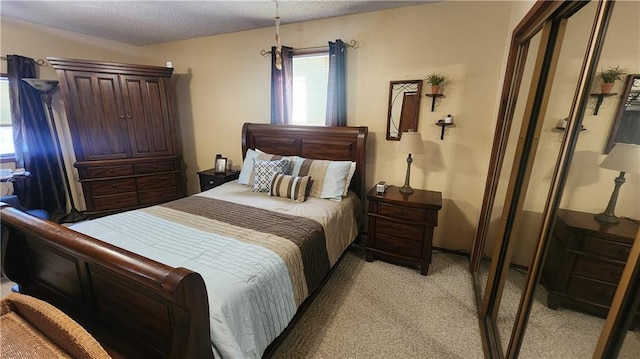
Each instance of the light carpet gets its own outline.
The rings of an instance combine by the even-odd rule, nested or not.
[[[274,358],[482,358],[483,354],[471,276],[468,270],[468,257],[442,253],[434,254],[428,276],[420,275],[419,270],[390,264],[382,261],[364,262],[363,250],[357,249],[347,252],[339,266],[274,354]]]
[[[364,250],[352,246],[325,285],[274,353],[273,358],[483,358],[472,279],[468,269],[468,257],[445,253],[434,253],[428,277],[420,275],[419,270],[377,261],[369,263],[364,261]],[[545,306],[546,294],[541,288],[537,293],[519,358],[577,359],[591,357],[603,323],[602,319],[565,309],[551,310]],[[498,320],[502,327],[510,332],[525,276],[521,272],[510,275],[505,287],[505,296]],[[640,351],[640,330],[628,333],[618,358],[637,358]],[[9,294],[11,283],[4,278],[0,290],[2,295]]]

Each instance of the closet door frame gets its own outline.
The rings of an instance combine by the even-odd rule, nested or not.
[[[519,305],[506,354],[502,352],[495,326],[495,321],[510,260],[510,229],[517,225],[518,215],[522,209],[522,198],[526,192],[529,173],[533,164],[538,131],[551,86],[566,20],[589,2],[537,2],[514,31],[503,89],[500,109],[478,231],[470,260],[470,268],[474,275],[478,271],[490,219],[512,119],[514,104],[521,80],[523,64],[528,48],[528,41],[537,31],[543,30],[540,48],[545,50],[537,56],[534,72],[542,77],[533,80],[523,119],[521,135],[512,169],[501,223],[482,300],[478,294],[478,309],[485,356],[489,358],[517,358],[523,340],[536,286],[540,278],[548,244],[581,126],[589,99],[589,87],[593,82],[607,27],[613,8],[613,0],[599,0],[597,9],[567,124],[566,132],[561,145],[544,208],[542,224],[533,260]],[[625,313],[638,299],[631,284],[638,275],[638,260],[630,257],[625,273],[616,293],[613,306],[606,321],[596,352],[611,354],[621,347],[621,331],[612,328],[624,327]],[[637,240],[631,254],[640,255],[640,244]]]

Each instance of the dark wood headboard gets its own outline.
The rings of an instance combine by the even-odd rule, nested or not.
[[[259,149],[267,153],[291,156],[295,155],[310,159],[345,160],[356,162],[356,170],[349,187],[362,199],[364,198],[365,182],[366,141],[368,133],[368,127],[334,127],[262,124],[244,123],[242,133],[242,153],[244,159],[247,149]]]

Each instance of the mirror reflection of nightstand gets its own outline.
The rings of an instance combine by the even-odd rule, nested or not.
[[[541,281],[548,291],[547,307],[554,309],[565,307],[605,318],[608,312],[637,232],[639,225],[628,219],[622,218],[618,225],[604,225],[594,220],[594,214],[561,209],[558,211],[552,239],[549,245]],[[636,312],[631,328],[640,327],[640,313]]]

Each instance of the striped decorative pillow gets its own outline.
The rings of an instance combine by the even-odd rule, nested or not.
[[[309,176],[298,177],[281,174],[276,174],[273,178],[270,185],[269,195],[273,196],[289,198],[298,201],[302,202],[306,200],[306,193],[310,178]]]
[[[309,176],[313,179],[308,196],[335,200],[340,202],[350,181],[349,174],[351,172],[352,162],[347,161],[314,160],[310,159],[300,158],[294,163],[291,173],[292,176]]]

